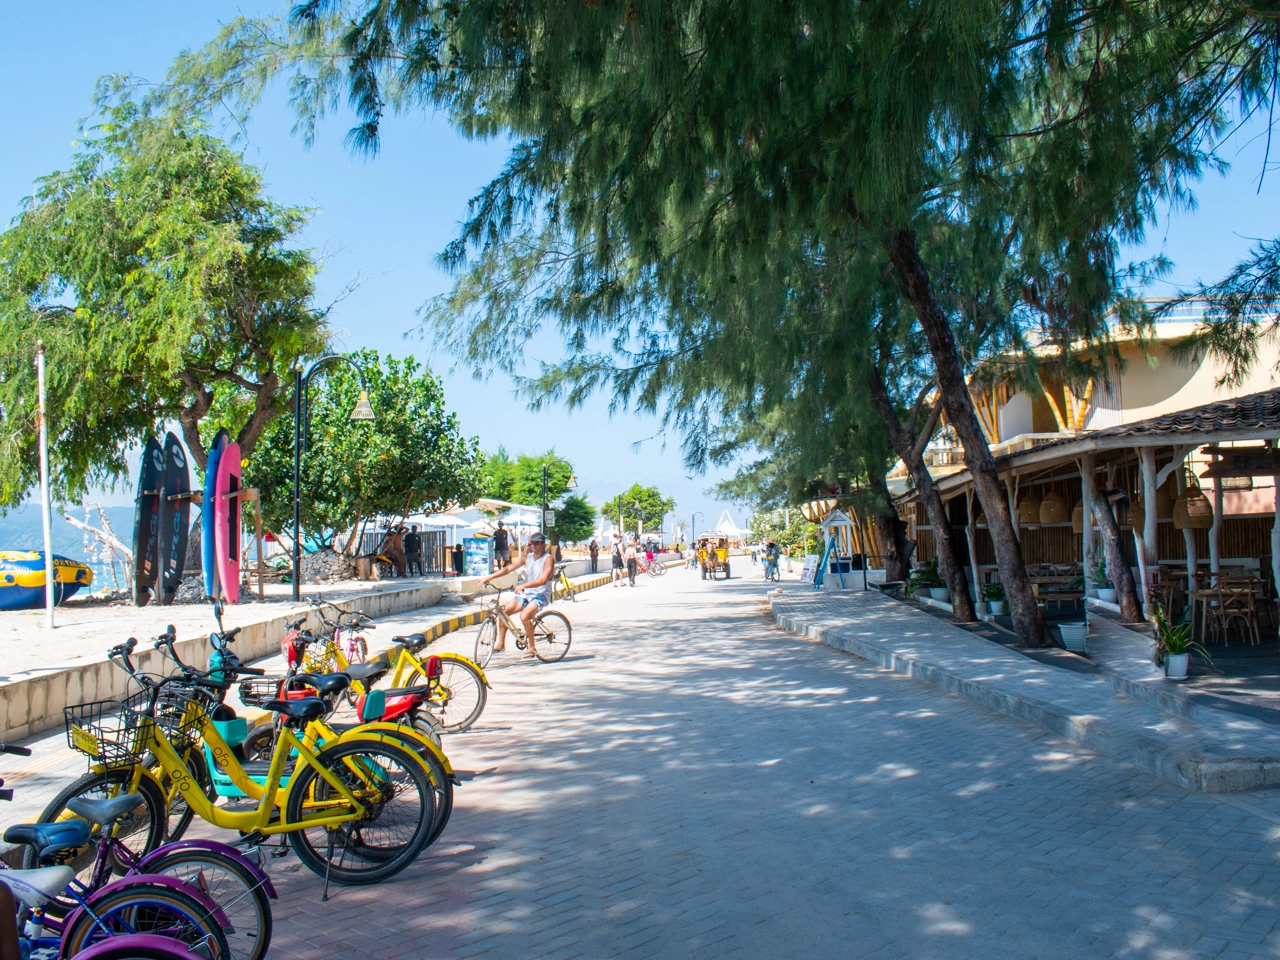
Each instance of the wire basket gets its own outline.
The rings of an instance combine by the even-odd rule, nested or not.
[[[167,685],[161,689],[157,699],[155,714],[156,723],[174,749],[180,753],[196,744],[200,737],[200,728],[206,713],[204,706],[194,695],[194,691],[180,686]]]
[[[336,644],[331,641],[324,641],[319,643],[313,643],[308,645],[304,654],[301,672],[313,673],[318,675],[335,672],[340,669],[336,655],[337,651]]]
[[[266,701],[278,698],[280,687],[284,680],[283,677],[257,677],[244,680],[239,684],[239,694],[241,702],[246,706],[257,707],[262,707]]]
[[[142,760],[147,751],[145,742],[140,735],[141,718],[151,696],[146,690],[122,700],[102,700],[64,708],[67,741],[70,747],[108,766],[130,765]]]

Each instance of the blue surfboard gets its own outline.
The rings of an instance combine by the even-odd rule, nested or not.
[[[224,429],[218,432],[209,450],[205,472],[205,486],[201,518],[201,547],[202,567],[207,597],[215,597],[220,595],[217,571],[217,556],[215,540],[215,483],[218,466],[223,448],[230,442],[230,433]]]

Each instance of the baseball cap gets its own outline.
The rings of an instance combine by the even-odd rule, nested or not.
[[[546,543],[546,538],[542,533],[536,532],[529,537],[529,543],[539,542]]]

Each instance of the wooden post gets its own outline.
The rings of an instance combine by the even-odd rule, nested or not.
[[[1144,605],[1144,615],[1149,618],[1155,617],[1151,580],[1158,567],[1158,557],[1155,448],[1150,446],[1139,448],[1144,504],[1143,531],[1139,553],[1141,572],[1143,582],[1141,594]]]
[[[1214,577],[1214,583],[1217,583],[1217,575],[1220,571],[1220,533],[1223,519],[1224,503],[1223,487],[1220,479],[1215,475],[1212,479],[1213,487],[1213,507],[1214,513],[1213,522],[1209,532],[1210,569]],[[1218,460],[1215,455],[1214,460]]]
[[[1082,555],[1082,566],[1086,580],[1086,595],[1089,574],[1094,564],[1093,507],[1095,491],[1096,464],[1094,453],[1084,453],[1080,462],[1082,519],[1081,543]]]
[[[972,487],[966,492],[966,502],[967,516],[966,537],[970,562],[971,574],[969,581],[972,585],[975,603],[982,601],[982,582],[976,554],[976,515],[974,509],[975,494]]]

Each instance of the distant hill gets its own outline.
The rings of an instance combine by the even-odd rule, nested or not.
[[[0,517],[0,550],[43,550],[43,534],[39,504],[27,503]],[[77,560],[85,561],[84,537],[89,536],[69,523],[55,511],[52,524],[53,552]],[[134,511],[132,506],[104,507],[104,512],[111,523],[117,536],[126,544],[131,544]],[[85,520],[83,507],[68,507],[67,512],[79,520]],[[89,524],[96,527],[99,523],[96,509],[90,511]]]

